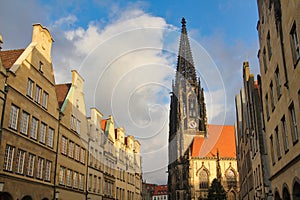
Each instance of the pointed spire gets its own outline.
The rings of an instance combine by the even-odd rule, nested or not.
[[[194,64],[192,55],[189,41],[186,28],[186,22],[185,18],[182,18],[182,22],[181,20],[182,26],[181,35],[179,48],[179,52],[177,66],[177,70],[178,76],[182,76],[187,82],[193,86],[195,86],[197,83],[197,79]]]

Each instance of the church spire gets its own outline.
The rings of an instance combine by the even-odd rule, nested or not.
[[[197,83],[197,81],[195,69],[192,55],[186,27],[186,21],[184,17],[183,16],[181,23],[182,23],[181,36],[180,41],[178,58],[177,67],[177,75],[184,79],[190,84],[194,87]]]

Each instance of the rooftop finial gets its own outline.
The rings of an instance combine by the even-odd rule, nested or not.
[[[2,48],[3,39],[2,41],[2,35],[0,33],[0,51]]]
[[[181,20],[182,26],[184,26],[186,25],[186,21],[184,17],[182,17],[182,22]]]

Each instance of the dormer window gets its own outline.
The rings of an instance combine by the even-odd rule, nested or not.
[[[43,62],[40,61],[39,64],[39,71],[43,73]]]

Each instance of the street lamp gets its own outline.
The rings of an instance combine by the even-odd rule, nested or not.
[[[4,187],[4,182],[0,182],[0,192],[2,192]]]

